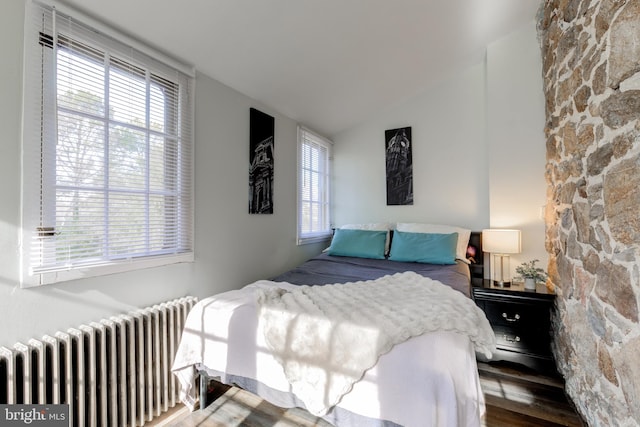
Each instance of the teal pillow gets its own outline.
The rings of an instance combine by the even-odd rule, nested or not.
[[[458,233],[445,234],[417,233],[394,231],[389,259],[393,261],[412,262],[435,264],[455,264]]]
[[[327,252],[329,255],[379,259],[385,259],[385,244],[387,235],[387,231],[362,230],[354,229],[336,229],[330,246]]]

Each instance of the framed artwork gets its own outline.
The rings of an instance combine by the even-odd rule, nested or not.
[[[250,143],[249,174],[249,214],[273,214],[274,150],[274,117],[264,113],[251,107],[250,112]]]
[[[386,193],[387,205],[413,205],[413,186],[412,163],[411,127],[385,130],[386,173]]]

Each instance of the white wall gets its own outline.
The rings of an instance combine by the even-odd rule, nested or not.
[[[195,223],[196,251],[195,262],[27,289],[19,288],[19,252],[18,241],[20,218],[20,159],[22,64],[24,10],[23,0],[4,0],[0,17],[0,38],[3,42],[3,65],[0,71],[0,139],[0,278],[0,346],[92,321],[137,307],[141,307],[188,294],[200,297],[241,286],[257,279],[269,277],[297,264],[320,250],[319,246],[296,247],[295,242],[296,212],[296,123],[237,92],[203,75],[198,75],[196,84],[195,171]],[[250,107],[255,107],[276,117],[275,166],[275,215],[248,215],[248,124]]]
[[[546,143],[544,134],[545,108],[542,84],[542,58],[535,25],[533,20],[529,25],[490,45],[487,50],[487,86],[488,100],[487,105],[489,156],[490,226],[494,228],[514,228],[522,230],[522,253],[511,255],[511,270],[522,262],[537,259],[541,261],[539,265],[546,269],[548,258],[544,245],[545,227],[540,210],[546,202],[546,183],[545,179]]]
[[[388,221],[393,222],[412,221],[454,224],[477,230],[489,227],[522,229],[523,253],[512,256],[511,269],[524,261],[539,258],[541,266],[546,267],[547,257],[544,247],[544,224],[539,211],[545,202],[545,180],[544,99],[542,89],[541,58],[534,21],[530,24],[487,47],[486,62],[469,68],[437,86],[372,118],[361,125],[335,136],[335,225],[354,222]],[[386,206],[384,147],[384,130],[412,126],[413,139],[414,206]]]
[[[478,230],[488,225],[489,219],[486,130],[485,125],[485,70],[483,64],[479,64],[443,82],[438,86],[376,116],[359,126],[334,137],[335,205],[335,226],[355,222],[387,221],[394,222],[427,222],[458,225]],[[384,130],[412,126],[414,193],[414,204],[410,206],[386,206]]]

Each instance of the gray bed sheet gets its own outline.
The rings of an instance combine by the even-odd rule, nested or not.
[[[323,253],[296,267],[270,280],[280,282],[286,282],[299,285],[319,285],[377,279],[386,275],[409,271],[413,271],[419,274],[439,281],[461,292],[470,298],[470,271],[467,264],[458,260],[456,264],[446,265],[441,265],[406,262],[400,262],[387,260],[334,256]]]

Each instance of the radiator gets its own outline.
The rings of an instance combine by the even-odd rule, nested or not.
[[[194,297],[185,297],[83,325],[23,343],[16,343],[12,348],[0,347],[0,404],[69,404],[70,426],[141,426],[176,405],[180,386],[170,370],[188,312],[198,300]]]

